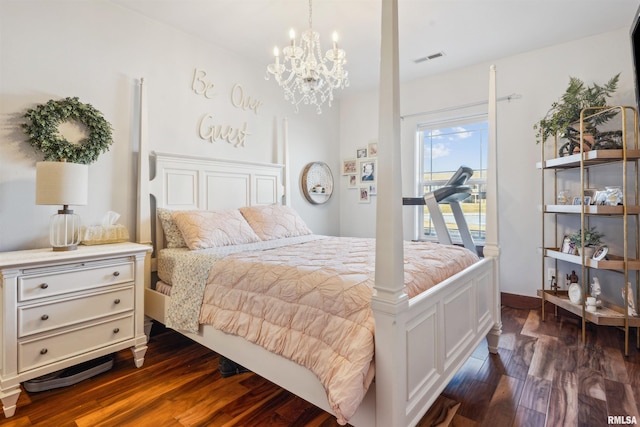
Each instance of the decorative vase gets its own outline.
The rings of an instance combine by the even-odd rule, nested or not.
[[[591,246],[588,246],[584,247],[578,247],[578,252],[581,257],[584,251],[584,257],[587,258],[592,258],[595,251],[595,247]]]

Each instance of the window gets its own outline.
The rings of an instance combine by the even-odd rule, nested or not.
[[[475,171],[467,184],[472,188],[472,195],[460,203],[471,234],[476,244],[482,245],[485,239],[486,219],[486,183],[488,139],[488,125],[486,114],[481,117],[476,116],[472,119],[436,122],[419,126],[417,134],[417,151],[421,160],[417,166],[417,177],[418,187],[426,194],[444,185],[462,164],[471,168]],[[422,221],[417,222],[418,234],[422,239],[433,239],[437,238],[428,209],[423,206]],[[449,204],[440,204],[453,243],[461,243],[460,235]]]

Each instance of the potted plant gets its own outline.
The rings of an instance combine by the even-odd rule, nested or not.
[[[591,258],[596,248],[601,245],[604,234],[596,230],[594,226],[589,228],[585,229],[584,236],[584,246],[583,248],[582,234],[582,230],[580,229],[574,233],[570,234],[569,237],[570,240],[578,250],[582,256],[582,250],[586,251],[585,252],[585,258]]]
[[[573,153],[577,146],[579,152],[580,134],[579,124],[581,111],[585,108],[607,106],[607,100],[617,89],[620,73],[614,76],[604,85],[594,84],[587,87],[583,81],[575,77],[570,77],[569,85],[558,101],[553,102],[545,116],[532,127],[536,130],[536,143],[542,142],[555,135],[569,139],[568,144],[561,149],[560,156]],[[584,120],[585,128],[583,133],[594,135],[595,143],[589,143],[588,148],[592,148],[593,144],[598,144],[598,137],[601,141],[602,148],[616,148],[611,146],[611,140],[617,136],[618,131],[599,133],[597,127],[613,118],[617,115],[618,110],[611,110],[596,115],[592,115],[595,111],[589,112]]]

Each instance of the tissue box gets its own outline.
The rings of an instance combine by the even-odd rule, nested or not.
[[[104,226],[103,225],[95,226],[81,227],[80,232],[80,236],[81,244],[88,245],[106,244],[110,243],[127,242],[129,241],[129,234],[127,229],[124,225],[117,224]]]

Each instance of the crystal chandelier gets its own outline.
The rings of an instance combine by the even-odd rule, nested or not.
[[[296,41],[294,29],[290,29],[290,45],[282,48],[283,58],[282,64],[280,60],[280,53],[278,46],[274,48],[275,63],[267,66],[266,80],[273,74],[276,81],[285,91],[285,100],[291,101],[294,105],[297,113],[299,103],[315,105],[318,114],[321,114],[321,107],[326,100],[330,106],[333,99],[333,89],[349,87],[348,72],[342,67],[346,62],[346,54],[344,50],[338,48],[337,39],[337,33],[333,33],[333,47],[327,51],[323,57],[319,41],[319,34],[312,29],[312,1],[309,0],[309,29],[303,33],[300,41]]]

